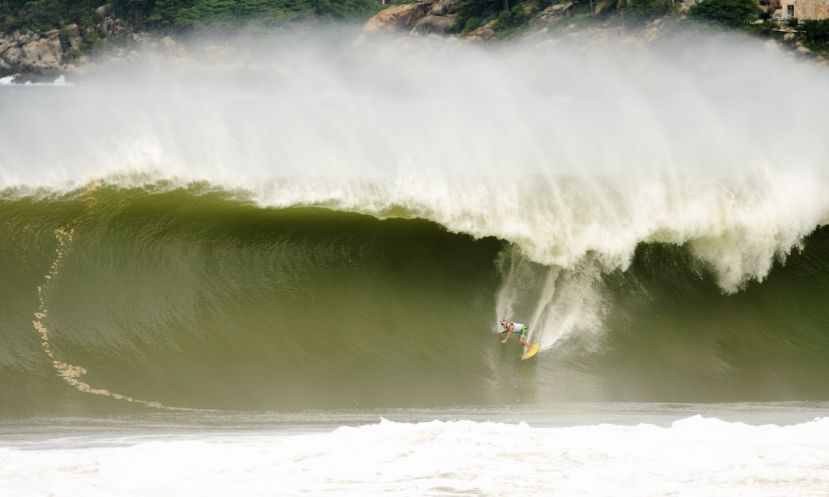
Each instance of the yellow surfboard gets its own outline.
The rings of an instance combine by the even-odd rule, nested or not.
[[[531,347],[526,348],[524,355],[522,356],[522,360],[530,359],[531,358],[535,355],[536,355],[540,348],[541,344],[540,343],[536,343],[529,346]]]

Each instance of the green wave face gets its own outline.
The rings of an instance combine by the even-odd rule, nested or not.
[[[5,346],[0,351],[0,413],[82,413],[146,409],[147,405],[177,408],[254,410],[323,407],[432,405],[599,400],[701,401],[714,400],[812,400],[829,398],[829,311],[825,305],[829,292],[829,230],[820,230],[761,283],[753,283],[734,295],[724,295],[704,267],[696,265],[684,247],[652,244],[639,246],[630,269],[601,276],[602,331],[589,337],[571,336],[556,343],[532,361],[520,362],[517,344],[500,345],[495,332],[496,296],[504,276],[499,269],[510,248],[505,242],[451,233],[436,224],[418,219],[385,219],[315,208],[262,209],[226,192],[206,193],[195,188],[156,192],[140,189],[103,188],[61,196],[6,198],[0,202],[0,331]]]

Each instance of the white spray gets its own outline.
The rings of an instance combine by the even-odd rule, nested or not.
[[[639,242],[686,243],[693,255],[713,269],[724,291],[733,292],[750,279],[763,279],[776,257],[784,257],[829,215],[829,120],[829,77],[825,69],[794,60],[753,40],[687,33],[652,45],[621,43],[615,38],[580,45],[559,40],[526,41],[483,48],[448,40],[420,39],[367,41],[357,45],[335,31],[296,33],[273,40],[224,41],[217,46],[200,39],[188,53],[138,55],[125,62],[107,64],[70,87],[0,89],[0,188],[76,188],[93,179],[132,186],[163,179],[179,184],[204,180],[220,188],[243,190],[263,206],[321,205],[382,216],[403,214],[435,220],[453,231],[512,241],[496,311],[501,318],[532,300],[524,317],[544,344],[602,328],[601,272],[627,268]]]

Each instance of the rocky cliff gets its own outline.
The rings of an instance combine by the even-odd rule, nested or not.
[[[443,35],[462,32],[464,26],[459,25],[460,0],[418,0],[411,3],[391,7],[380,12],[369,20],[364,27],[364,35],[370,35],[407,32],[411,34],[424,35],[432,34]],[[533,28],[540,29],[570,14],[574,3],[569,0],[546,7],[530,16],[528,24]],[[499,27],[499,20],[494,20],[463,34],[470,41],[486,41],[494,37]]]
[[[460,0],[423,0],[391,7],[382,11],[370,19],[365,25],[364,33],[369,34],[387,33],[409,31],[418,34],[446,34],[454,29],[458,10],[460,4]]]
[[[51,77],[69,71],[85,61],[84,51],[101,40],[115,36],[134,37],[123,21],[113,16],[111,5],[107,4],[95,10],[96,24],[83,30],[76,24],[71,24],[60,30],[56,29],[43,33],[39,33],[27,30],[19,30],[9,33],[0,33],[0,76],[18,75],[21,80],[33,80]]]

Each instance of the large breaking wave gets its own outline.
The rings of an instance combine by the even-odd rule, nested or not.
[[[613,37],[585,44],[549,38],[485,49],[441,40],[351,41],[340,32],[299,34],[269,42],[231,43],[186,54],[133,54],[126,64],[110,63],[65,87],[3,88],[0,94],[0,173],[4,292],[1,330],[12,346],[2,354],[4,393],[29,405],[92,402],[88,396],[179,407],[266,408],[285,406],[574,399],[826,398],[826,388],[815,379],[827,372],[825,233],[820,229],[829,215],[827,126],[818,109],[829,108],[827,74],[750,40],[684,33],[650,45]],[[525,321],[545,349],[536,365],[519,367],[514,350],[500,351],[491,332],[498,316]],[[758,81],[768,88],[788,88],[785,105],[766,105]]]

